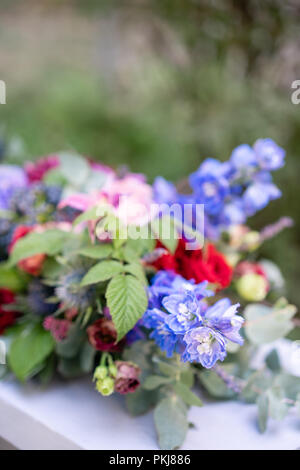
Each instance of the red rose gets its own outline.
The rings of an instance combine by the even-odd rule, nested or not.
[[[172,270],[189,280],[193,278],[197,284],[205,280],[218,285],[218,288],[225,288],[230,284],[232,277],[232,269],[227,263],[225,258],[212,244],[208,244],[206,249],[190,250],[186,250],[186,243],[184,240],[180,239],[174,255],[169,253],[162,256],[152,264],[155,267],[160,270]],[[159,242],[157,246],[162,246]]]
[[[0,291],[0,334],[3,334],[6,328],[13,325],[15,322],[18,312],[14,312],[10,310],[6,310],[6,306],[15,302],[15,297],[14,293],[7,289],[1,288]]]
[[[42,270],[43,265],[46,255],[44,254],[38,254],[31,256],[20,261],[19,260],[18,266],[20,269],[34,276],[39,276]],[[11,243],[9,247],[9,252],[13,251],[13,248],[19,239],[22,238],[35,229],[27,226],[20,225],[14,231]]]
[[[115,328],[114,324],[111,319],[105,318],[101,318],[92,324],[87,330],[89,341],[94,348],[99,351],[106,351],[113,352],[120,351],[125,343],[125,340],[121,340],[120,342],[116,343],[117,339],[117,332]]]

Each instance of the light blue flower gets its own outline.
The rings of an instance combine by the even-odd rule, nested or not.
[[[231,155],[230,160],[231,163],[236,170],[246,170],[252,167],[258,166],[257,165],[257,157],[254,151],[250,146],[246,144],[242,144],[234,149]]]
[[[14,165],[0,165],[0,209],[5,210],[9,209],[10,200],[17,190],[21,189],[26,187],[28,183],[26,174],[22,168]]]
[[[206,306],[204,303],[200,303],[195,296],[189,293],[188,294],[184,293],[185,294],[175,294],[168,296],[163,299],[162,304],[169,314],[166,320],[169,327],[174,333],[179,334],[183,334],[191,328],[198,324],[202,323],[202,314],[206,311]]]
[[[284,166],[285,152],[283,148],[279,147],[270,137],[265,139],[260,139],[256,141],[253,148],[256,154],[258,163],[262,169],[270,171],[276,170]]]
[[[214,174],[210,173],[206,173],[202,171],[201,166],[198,171],[190,176],[190,184],[194,190],[195,194],[196,203],[200,204],[204,204],[204,209],[207,214],[213,215],[217,214],[222,210],[226,196],[229,194],[229,186],[227,181],[224,177],[220,176],[219,177]]]
[[[257,182],[249,186],[246,190],[243,196],[243,201],[246,215],[251,216],[268,205],[270,201],[274,200],[281,197],[281,191],[272,183],[261,183]]]
[[[182,360],[185,362],[195,362],[200,363],[204,368],[212,368],[218,360],[223,361],[226,356],[226,340],[221,334],[206,326],[201,326],[189,330],[184,336],[184,341],[186,345],[186,349],[182,355]]]

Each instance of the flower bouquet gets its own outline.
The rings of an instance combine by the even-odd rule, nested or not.
[[[246,220],[282,194],[272,181],[272,172],[284,166],[285,152],[270,139],[260,139],[253,146],[243,145],[236,148],[226,162],[208,158],[183,184],[184,191],[159,176],[151,187],[142,175],[129,173],[124,167],[117,171],[76,154],[59,153],[22,166],[0,164],[0,325],[1,343],[7,350],[7,365],[0,366],[1,376],[12,372],[19,381],[35,380],[46,385],[56,374],[68,380],[89,373],[99,394],[106,396],[116,393],[125,395],[129,413],[139,416],[152,408],[160,447],[166,449],[178,448],[184,440],[189,427],[188,410],[190,406],[202,406],[201,396],[206,393],[215,398],[236,399],[257,403],[259,429],[264,432],[269,418],[282,419],[289,411],[300,407],[300,378],[283,370],[277,351],[272,348],[258,368],[253,365],[258,348],[289,334],[294,327],[296,310],[284,297],[284,281],[279,269],[272,261],[259,259],[257,252],[262,243],[292,224],[290,218],[283,218],[258,232],[246,226]]]

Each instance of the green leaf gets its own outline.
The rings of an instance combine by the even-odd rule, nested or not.
[[[154,390],[149,391],[144,389],[140,387],[136,392],[126,395],[126,405],[130,414],[134,416],[138,416],[147,413],[157,403],[158,397],[158,393]]]
[[[50,354],[54,349],[54,341],[51,335],[48,331],[45,331],[41,325],[31,326],[26,326],[22,331],[12,342],[9,351],[8,358],[9,366],[19,380],[24,381],[32,375],[37,368]]]
[[[75,153],[63,152],[59,154],[60,165],[59,169],[65,179],[70,183],[75,186],[79,186],[83,184],[87,179],[90,173],[90,168],[88,163],[85,158]]]
[[[187,407],[178,396],[170,396],[172,397],[167,397],[160,401],[156,407],[154,413],[154,418],[155,426],[157,431],[160,448],[166,450],[171,450],[179,448],[184,441],[188,430],[187,411]]]
[[[80,223],[87,222],[93,220],[97,220],[99,217],[99,207],[96,205],[81,214],[74,220],[73,225],[76,226],[80,224]]]
[[[154,219],[151,223],[151,227],[156,236],[171,253],[175,252],[178,242],[179,236],[175,225],[174,220],[171,216],[167,215]]]
[[[85,332],[81,329],[79,325],[74,322],[69,329],[67,338],[61,341],[56,344],[56,351],[58,355],[64,358],[70,359],[75,357],[78,353],[83,342],[85,336]]]
[[[285,302],[274,306],[273,308],[259,304],[252,304],[246,307],[245,312],[246,323],[245,324],[245,331],[248,338],[252,343],[258,345],[274,341],[287,335],[292,330],[294,326],[291,320],[298,310],[294,305],[288,305],[286,301]]]
[[[174,385],[174,389],[176,393],[187,405],[192,406],[196,406],[200,407],[204,405],[203,404],[199,397],[192,392],[189,387],[182,383],[179,382]]]
[[[232,398],[237,394],[233,390],[229,389],[221,378],[212,370],[203,370],[197,375],[201,383],[208,392],[211,395],[216,398]],[[229,365],[222,365],[223,369],[230,374],[233,374],[234,368],[233,366],[228,364]]]
[[[124,265],[117,261],[111,260],[104,260],[106,261],[101,261],[90,269],[84,277],[81,282],[81,286],[85,286],[109,280],[110,279],[120,273],[124,271]]]
[[[0,263],[0,287],[9,289],[15,292],[20,292],[25,289],[27,277],[26,274],[20,271],[13,267],[9,267],[6,263]]]
[[[145,275],[144,270],[140,262],[135,262],[137,263],[133,263],[125,265],[124,268],[126,272],[131,274],[141,281],[144,285],[148,285],[147,280]]]
[[[117,275],[109,283],[106,293],[107,304],[110,310],[111,315],[118,333],[118,340],[122,339],[127,332],[132,329],[143,314],[147,308],[148,301],[144,286],[139,280],[130,275]]]
[[[267,356],[265,360],[268,367],[268,368],[274,372],[277,372],[281,370],[280,360],[276,349],[273,349]]]
[[[81,370],[86,373],[90,373],[93,369],[96,352],[96,350],[92,347],[88,341],[86,341],[83,346],[80,352],[80,358],[79,356]]]
[[[267,395],[266,394],[262,394],[257,398],[258,414],[258,424],[260,432],[263,433],[266,431],[269,412],[269,400]]]
[[[157,363],[159,370],[164,374],[168,376],[175,377],[177,377],[176,376],[178,372],[178,366],[173,364],[170,364],[164,361],[160,361],[160,359]]]
[[[56,229],[52,229],[41,233],[32,232],[27,235],[19,240],[14,247],[9,262],[10,265],[15,265],[21,260],[37,254],[46,254],[52,256],[60,252],[62,249],[66,241],[70,237],[70,233],[62,231]]]
[[[270,387],[272,383],[272,375],[265,372],[267,371],[261,370],[256,371],[248,377],[246,384],[242,391],[241,395],[244,400],[248,403],[255,403],[258,397],[260,392],[262,392]]]
[[[159,387],[170,383],[173,380],[169,377],[165,377],[156,375],[152,375],[148,376],[143,384],[143,388],[146,390],[153,390]]]
[[[79,253],[81,255],[89,258],[96,259],[106,258],[110,256],[113,252],[113,246],[110,244],[103,243],[105,244],[101,244],[88,247],[81,249]]]
[[[274,386],[266,392],[269,400],[269,413],[272,419],[279,420],[279,421],[283,419],[287,415],[289,410],[288,406],[284,401],[284,395],[283,391],[280,387],[276,386]]]

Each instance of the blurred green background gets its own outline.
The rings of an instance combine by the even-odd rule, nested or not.
[[[158,173],[175,181],[182,179],[199,165],[204,157],[228,158],[233,148],[242,143],[253,143],[258,137],[270,137],[287,150],[287,166],[274,177],[283,192],[283,197],[250,222],[253,227],[260,228],[285,214],[295,219],[295,228],[265,244],[262,252],[279,264],[288,280],[289,299],[300,306],[300,290],[297,283],[300,278],[300,215],[298,207],[300,192],[300,107],[291,103],[291,83],[300,77],[299,48],[299,23],[300,5],[298,1],[178,0],[137,0],[133,1],[69,0],[36,1],[0,0],[0,77],[7,84],[7,104],[0,107],[2,135],[23,139],[23,149],[15,139],[11,154],[12,160],[31,159],[63,149],[73,149],[114,166],[126,163],[134,171],[146,173],[151,181]]]

